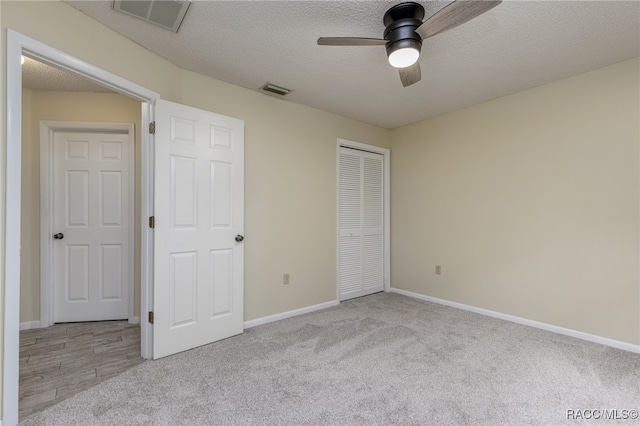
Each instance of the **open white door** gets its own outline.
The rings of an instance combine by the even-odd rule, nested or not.
[[[159,358],[239,334],[243,332],[243,252],[244,144],[244,123],[240,120],[166,101],[159,100],[156,105],[155,161],[155,227],[153,359]]]

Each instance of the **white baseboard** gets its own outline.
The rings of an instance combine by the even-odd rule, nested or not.
[[[19,330],[25,330],[32,329],[41,328],[40,322],[39,320],[37,321],[32,321],[24,322],[20,323],[19,328]]]
[[[264,317],[244,322],[244,327],[245,329],[273,322],[284,319],[289,318],[308,313],[336,306],[340,303],[336,300],[332,301],[310,306],[289,311]]]
[[[139,324],[140,322],[140,318],[139,316],[135,316],[127,321],[129,322],[127,323],[132,324]]]
[[[640,353],[640,345],[636,345],[607,338],[578,331],[515,316],[459,303],[420,294],[395,288],[391,288],[391,292],[455,308],[480,314],[524,325],[568,336],[612,347],[635,353]]]

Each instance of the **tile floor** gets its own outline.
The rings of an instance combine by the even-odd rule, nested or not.
[[[125,321],[103,321],[99,322],[57,324],[47,328],[20,331],[20,377],[19,400],[19,418],[23,419],[30,414],[40,411],[143,362],[140,356],[140,328]]]

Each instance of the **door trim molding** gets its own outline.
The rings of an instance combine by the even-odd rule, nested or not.
[[[129,171],[128,180],[129,206],[128,213],[129,230],[128,234],[129,254],[127,261],[129,262],[128,275],[128,318],[129,323],[134,323],[134,269],[135,247],[134,243],[135,227],[134,213],[135,207],[135,191],[134,187],[135,175],[134,147],[135,141],[134,124],[130,123],[75,122],[65,121],[44,121],[40,122],[40,327],[47,327],[54,324],[54,308],[55,296],[53,241],[50,237],[55,231],[53,222],[54,200],[53,196],[54,178],[54,141],[55,133],[62,131],[109,132],[127,134],[129,139],[128,148],[128,167]]]
[[[383,156],[383,172],[384,176],[383,189],[383,199],[384,197],[383,210],[384,220],[383,225],[384,229],[383,233],[384,243],[383,251],[384,271],[383,279],[384,281],[384,291],[388,293],[391,289],[390,280],[390,175],[390,151],[389,149],[363,143],[339,138],[338,137],[336,145],[336,300],[340,301],[339,274],[339,252],[338,248],[339,240],[339,180],[337,177],[339,173],[340,147],[350,148],[373,153],[379,154]]]
[[[19,379],[19,348],[20,262],[21,233],[20,229],[21,197],[21,170],[22,76],[21,55],[25,54],[42,62],[65,70],[141,102],[141,127],[146,130],[155,116],[155,103],[159,94],[48,45],[8,28],[6,36],[6,112],[2,118],[6,129],[6,150],[3,164],[6,190],[3,209],[5,235],[0,244],[4,243],[4,294],[2,402],[2,424],[11,426],[18,423]],[[145,358],[152,357],[152,330],[145,313],[151,310],[153,295],[153,233],[145,226],[141,226],[141,355]],[[153,164],[153,136],[143,130],[141,141],[141,206],[142,224],[146,223],[146,218],[153,215]]]

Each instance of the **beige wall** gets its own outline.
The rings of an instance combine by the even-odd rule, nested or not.
[[[36,91],[24,89],[23,93],[22,148],[22,221],[21,232],[22,242],[21,263],[20,322],[35,321],[40,320],[40,202],[39,198],[40,184],[40,143],[39,124],[41,120],[65,121],[104,122],[135,123],[135,190],[136,194],[135,211],[135,257],[134,279],[135,287],[134,298],[135,314],[139,316],[140,298],[140,251],[139,247],[140,235],[140,143],[141,103],[132,99],[115,93],[90,93],[68,92]]]
[[[639,223],[640,59],[635,59],[397,129],[392,133],[392,286],[401,289],[534,320],[634,344],[640,344]],[[442,275],[434,275],[435,264],[442,265]]]

